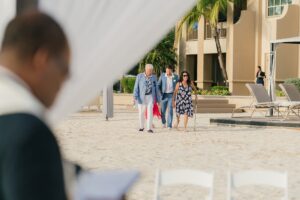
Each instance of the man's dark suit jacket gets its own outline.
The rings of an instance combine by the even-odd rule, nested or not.
[[[18,114],[9,114],[0,116],[0,200],[66,200],[61,157],[56,139],[53,134],[43,122],[35,116],[28,114],[16,113]]]

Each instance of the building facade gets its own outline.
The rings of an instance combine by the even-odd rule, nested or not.
[[[246,9],[241,12],[237,19],[232,3],[227,10],[227,20],[218,24],[221,37],[220,41],[228,75],[228,80],[230,92],[234,95],[248,95],[248,91],[244,84],[255,82],[256,71],[258,66],[262,66],[263,71],[265,71],[268,79],[270,56],[270,41],[283,38],[300,36],[300,0],[248,0]],[[191,29],[183,27],[181,37],[177,45],[177,51],[179,60],[178,65],[178,71],[185,69],[189,71],[199,87],[205,89],[215,85],[222,85],[223,81],[222,75],[218,63],[216,46],[208,23],[202,18],[200,18],[198,24]],[[277,50],[276,59],[277,70],[276,73],[276,82],[280,83],[289,78],[293,78],[300,77],[300,45],[283,45]]]

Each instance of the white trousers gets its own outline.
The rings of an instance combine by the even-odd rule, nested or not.
[[[153,100],[152,95],[146,95],[145,98],[145,100],[143,104],[138,104],[139,116],[139,124],[141,129],[145,128],[144,127],[145,119],[145,111],[147,107],[147,118],[146,129],[149,130],[151,129],[153,120]]]

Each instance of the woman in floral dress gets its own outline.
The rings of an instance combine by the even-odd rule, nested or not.
[[[192,92],[194,86],[191,81],[189,73],[187,71],[183,71],[180,76],[180,80],[177,84],[174,92],[173,105],[176,109],[176,113],[177,121],[175,125],[175,128],[179,128],[178,127],[180,120],[180,116],[183,115],[184,117],[184,131],[187,131],[188,118],[193,116]]]

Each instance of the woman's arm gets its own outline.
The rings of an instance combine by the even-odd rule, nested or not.
[[[173,102],[172,100],[173,104],[173,107],[175,107],[175,100],[178,92],[179,86],[179,81],[176,85],[173,95]]]
[[[194,91],[196,92],[197,90],[197,88],[194,84],[194,82],[191,82],[191,86]]]
[[[194,84],[194,82],[191,82],[191,86],[193,91],[194,89],[195,101],[195,106],[197,103],[198,98],[197,95],[197,88]]]

